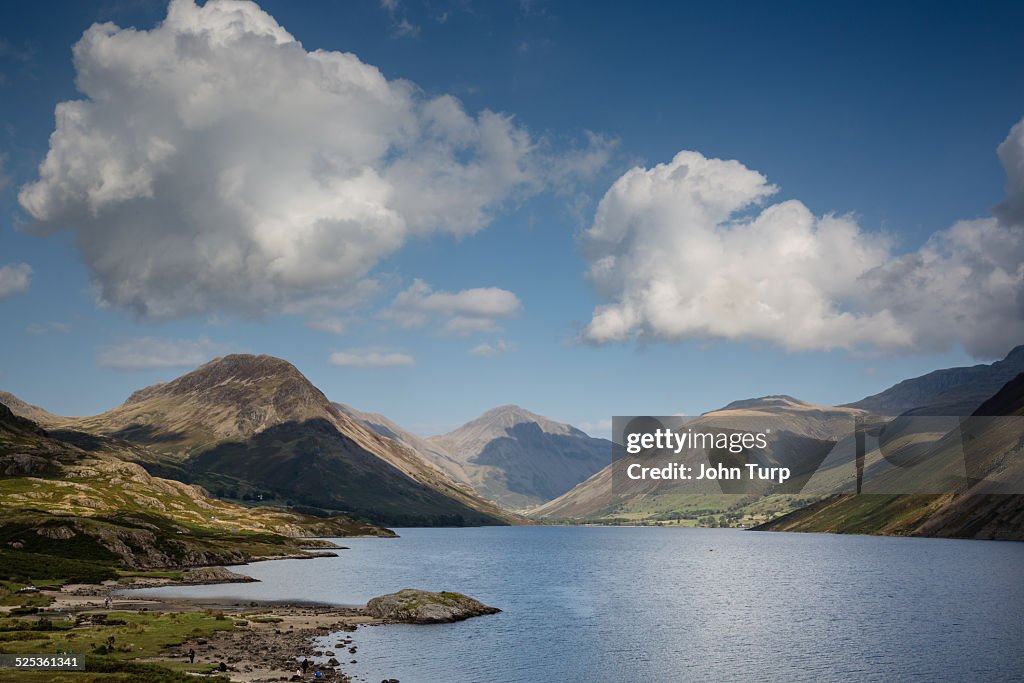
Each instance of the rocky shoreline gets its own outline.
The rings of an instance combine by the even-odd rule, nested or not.
[[[218,666],[222,661],[228,670],[220,674],[240,683],[266,683],[291,679],[304,658],[314,661],[325,652],[314,647],[313,639],[335,633],[352,632],[358,625],[383,623],[364,614],[363,608],[290,602],[142,597],[110,593],[128,588],[153,587],[172,583],[165,580],[147,580],[130,584],[70,585],[59,591],[46,592],[54,601],[50,608],[54,612],[72,615],[95,611],[145,611],[153,613],[211,612],[224,614],[242,626],[185,641],[168,649],[158,657],[141,660],[156,664],[181,662],[187,658],[189,650],[195,650],[195,664]],[[251,579],[222,568],[207,568],[205,580],[192,581],[190,586]],[[327,681],[350,682],[339,657],[334,665],[325,665],[322,669]],[[348,650],[352,645],[348,642],[344,656],[346,665],[354,658]],[[109,595],[112,601],[109,607],[105,602]],[[310,667],[309,676],[316,671]]]
[[[363,626],[393,623],[443,623],[501,611],[461,594],[407,589],[371,600],[367,606],[344,606],[288,601],[251,601],[150,597],[133,597],[122,590],[182,583],[163,579],[147,579],[129,584],[69,585],[60,590],[45,593],[54,600],[49,610],[70,615],[94,611],[144,611],[153,613],[210,612],[224,615],[235,621],[235,628],[187,640],[143,661],[159,664],[181,663],[191,648],[195,653],[195,664],[219,667],[222,661],[227,670],[220,674],[239,683],[266,683],[292,680],[303,659],[309,659],[310,669],[303,680],[309,680],[318,668],[323,672],[324,680],[350,683],[354,678],[344,670],[357,662],[358,647],[348,634]],[[197,585],[255,580],[222,567],[189,570],[183,578],[188,585]],[[327,648],[322,647],[323,638],[334,633],[336,640]],[[109,596],[113,604],[105,605]]]

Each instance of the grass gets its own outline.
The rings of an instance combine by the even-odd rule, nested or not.
[[[73,622],[68,620],[50,621],[43,619],[0,619],[0,653],[44,654],[65,651],[88,655],[96,655],[115,660],[127,660],[157,656],[169,648],[178,646],[191,638],[208,636],[218,631],[231,630],[236,627],[233,620],[219,613],[191,612],[177,613],[123,612],[111,612],[91,615],[92,619]]]
[[[6,671],[0,670],[0,683],[156,683],[195,683],[196,679],[193,675],[161,666],[143,663],[127,662],[105,657],[86,656],[86,671],[67,672],[45,671],[36,672]],[[204,677],[201,680],[213,683],[227,683],[228,679],[220,676]]]
[[[39,593],[21,593],[20,590],[26,587],[27,583],[11,581],[0,581],[0,605],[7,606],[27,608],[40,608],[48,606],[52,601],[50,598]],[[45,587],[49,589],[52,585],[41,586],[35,586],[39,588]]]
[[[22,672],[0,671],[0,683],[11,681],[83,682],[176,683],[196,680],[192,674],[212,673],[212,664],[201,662],[190,664],[183,660],[160,665],[141,663],[134,660],[155,657],[193,638],[208,637],[213,633],[245,627],[219,611],[164,613],[122,611],[89,613],[73,621],[43,612],[31,604],[49,602],[43,595],[16,593],[23,584],[11,581],[0,582],[0,594],[10,601],[21,600],[19,609],[28,615],[22,619],[11,616],[0,618],[0,653],[45,654],[69,652],[87,656],[86,672]],[[136,575],[146,575],[150,572],[125,572]],[[224,678],[204,678],[224,682]]]

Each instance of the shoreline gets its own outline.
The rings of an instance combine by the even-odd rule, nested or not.
[[[195,666],[216,666],[223,661],[229,670],[219,674],[239,683],[264,683],[291,679],[303,659],[328,661],[322,667],[326,680],[344,682],[353,680],[343,667],[356,659],[356,648],[348,634],[361,625],[379,625],[386,622],[366,615],[364,605],[339,605],[289,600],[241,600],[215,598],[141,597],[133,598],[116,592],[172,585],[206,585],[236,581],[209,581],[184,584],[164,579],[152,579],[130,584],[74,584],[42,593],[54,600],[45,612],[75,617],[87,613],[144,612],[156,615],[193,612],[222,614],[233,621],[235,627],[203,636],[187,638],[181,644],[168,647],[158,656],[138,658],[134,661],[178,667],[185,665],[190,647],[196,651]],[[313,639],[339,633],[335,648],[326,650],[316,648]],[[104,604],[108,594],[114,603],[108,609]],[[317,667],[311,666],[307,677],[312,675]]]

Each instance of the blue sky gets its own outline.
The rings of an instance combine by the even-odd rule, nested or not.
[[[290,360],[333,399],[384,414],[422,434],[447,430],[498,404],[511,403],[599,432],[612,414],[696,413],[747,397],[784,392],[823,405],[851,401],[932,369],[992,360],[1021,338],[1019,225],[1012,209],[991,218],[990,209],[1024,191],[1006,178],[1020,146],[1011,130],[1024,114],[1024,65],[1019,50],[1020,3],[675,3],[399,2],[267,3],[244,11],[242,35],[267,30],[276,38],[244,47],[181,48],[183,35],[227,36],[211,14],[188,6],[170,44],[152,34],[99,29],[74,63],[71,49],[95,21],[149,32],[165,20],[167,4],[159,2],[8,3],[0,11],[0,154],[4,157],[0,197],[0,286],[0,387],[60,414],[89,414],[113,407],[138,387],[177,376],[205,358],[231,351],[270,353]],[[371,94],[338,95],[320,80],[303,81],[316,51],[354,53],[358,64],[336,60],[340,82],[355,83],[375,68],[382,79]],[[67,130],[52,173],[40,180],[58,102],[83,99],[90,108],[80,128]],[[228,85],[170,115],[204,78]],[[246,239],[242,267],[209,255]],[[794,259],[778,245],[789,238],[819,256]],[[353,168],[373,168],[375,185],[356,184]],[[376,136],[385,141],[380,151],[362,150]],[[597,263],[614,256],[611,272]]]

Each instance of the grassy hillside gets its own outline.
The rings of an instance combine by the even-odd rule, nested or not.
[[[1011,381],[977,410],[974,416],[962,422],[959,431],[937,441],[925,458],[938,463],[947,462],[948,451],[966,446],[967,470],[972,476],[956,492],[939,495],[837,495],[759,526],[763,530],[821,532],[1024,540],[1024,496],[997,492],[1021,490],[1024,485],[1024,433],[1017,422],[1008,420],[987,420],[987,416],[1011,416],[1024,418],[1024,373]]]
[[[30,421],[14,415],[0,403],[0,549],[133,568],[176,567],[242,562],[254,558],[300,553],[301,536],[385,535],[391,532],[346,517],[320,518],[270,508],[253,509],[212,498],[202,488],[154,477],[138,464],[123,461],[125,446],[113,440],[97,440],[88,451],[54,438]]]

